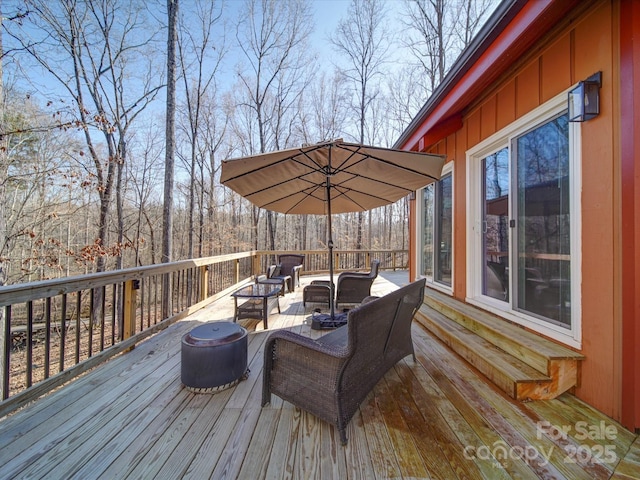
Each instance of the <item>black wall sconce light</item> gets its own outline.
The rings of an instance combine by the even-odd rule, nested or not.
[[[601,86],[602,72],[597,72],[585,80],[579,82],[578,86],[568,92],[569,114],[569,122],[583,122],[593,118],[600,114],[599,105],[599,91]]]

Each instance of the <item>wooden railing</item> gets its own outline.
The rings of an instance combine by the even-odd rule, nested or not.
[[[380,260],[380,270],[389,270],[408,269],[408,250],[334,250],[334,268],[336,273],[346,270],[352,271],[357,270],[370,270],[371,260]],[[326,250],[303,250],[294,252],[288,251],[256,251],[255,272],[265,271],[268,266],[275,263],[278,255],[286,253],[299,253],[305,255],[304,267],[302,271],[303,275],[319,274],[328,272],[328,254]]]
[[[239,284],[246,283],[276,261],[277,255],[292,251],[254,251],[136,268],[0,287],[0,360],[1,388],[0,417],[110,358],[134,348],[135,344],[184,317],[235,290]],[[334,251],[336,271],[368,269],[373,258],[381,261],[381,269],[406,269],[408,260],[408,251],[353,251]],[[328,258],[326,250],[299,251],[306,257],[302,274],[316,274],[328,271]],[[166,296],[164,285],[171,285]]]

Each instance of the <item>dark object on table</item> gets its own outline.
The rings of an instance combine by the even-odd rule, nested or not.
[[[247,376],[247,330],[236,324],[228,322],[209,322],[193,329],[182,337],[181,354],[181,380],[187,389],[196,393],[215,393],[235,385]]]
[[[401,359],[410,354],[415,357],[411,335],[411,325],[414,314],[423,302],[425,280],[421,279],[384,296],[365,303],[348,312],[348,321],[346,325],[316,340],[283,330],[272,333],[267,340],[264,361],[262,406],[270,403],[272,393],[338,427],[343,446],[347,442],[346,427],[361,403],[382,376]]]

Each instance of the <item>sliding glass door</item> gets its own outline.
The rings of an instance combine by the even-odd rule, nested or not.
[[[504,142],[504,146],[480,158],[477,180],[480,186],[479,234],[479,270],[480,294],[505,303],[503,309],[517,311],[558,326],[570,327],[572,290],[571,273],[571,218],[569,124],[567,114],[563,112],[527,128],[523,128]]]
[[[515,207],[517,272],[516,280],[517,288],[516,308],[521,311],[548,319],[554,322],[569,325],[571,316],[571,280],[570,219],[568,120],[567,115],[563,114],[515,138],[512,142],[512,149],[515,166],[516,186],[515,192],[517,200]]]

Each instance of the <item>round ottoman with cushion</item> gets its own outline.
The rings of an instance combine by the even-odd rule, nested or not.
[[[234,386],[247,375],[247,333],[246,329],[237,324],[229,322],[209,322],[193,329],[182,337],[181,354],[181,382],[191,391],[197,393],[214,393]]]

